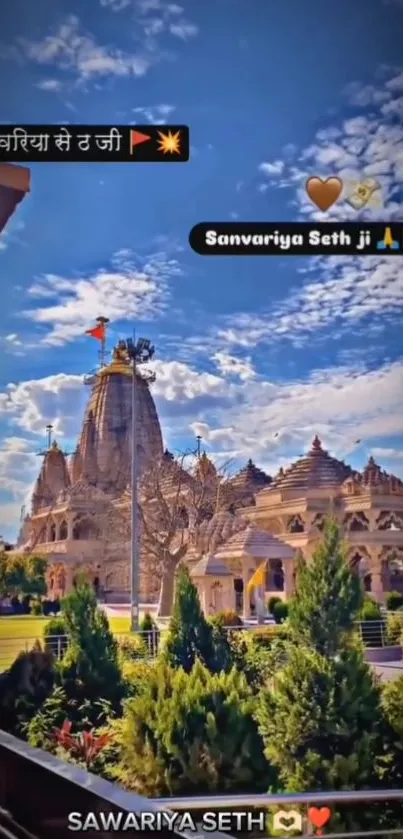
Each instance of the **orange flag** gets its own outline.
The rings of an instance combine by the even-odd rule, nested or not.
[[[86,330],[85,334],[87,334],[91,336],[100,341],[104,341],[105,339],[105,325],[101,323],[92,329]]]

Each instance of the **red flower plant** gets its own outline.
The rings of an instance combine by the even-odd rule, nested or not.
[[[106,733],[99,735],[87,731],[77,734],[71,734],[72,723],[68,720],[65,720],[61,728],[55,730],[54,735],[58,745],[68,752],[71,757],[84,762],[87,767],[92,764],[100,753],[110,741],[110,735]]]

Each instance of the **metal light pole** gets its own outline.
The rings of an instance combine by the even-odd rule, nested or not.
[[[154,348],[148,339],[140,338],[136,344],[135,331],[133,331],[133,338],[123,342],[128,355],[132,362],[132,397],[131,401],[132,419],[131,479],[131,550],[130,563],[131,573],[130,577],[131,585],[131,631],[136,632],[139,628],[139,573],[140,569],[138,545],[138,512],[137,508],[138,502],[137,433],[137,385],[138,365],[145,363],[150,360],[154,354]],[[152,381],[154,377],[150,375],[147,380]]]

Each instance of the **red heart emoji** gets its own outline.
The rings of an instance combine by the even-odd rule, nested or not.
[[[316,807],[312,807],[308,809],[308,817],[313,826],[317,828],[322,828],[329,820],[331,816],[331,810],[327,807],[318,808]]]

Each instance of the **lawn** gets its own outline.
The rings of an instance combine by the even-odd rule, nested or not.
[[[0,672],[10,666],[20,651],[31,649],[36,640],[43,641],[43,632],[50,618],[46,618],[27,615],[29,616],[4,616],[0,617]],[[114,617],[109,619],[109,623],[112,631],[115,635],[126,634],[129,630],[129,617]]]

